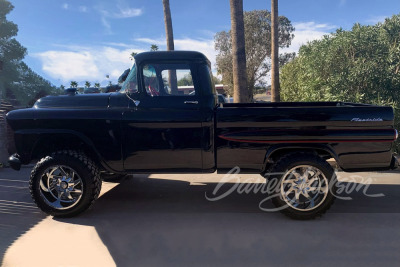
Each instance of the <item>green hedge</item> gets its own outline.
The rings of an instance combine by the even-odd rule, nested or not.
[[[355,24],[349,32],[339,28],[336,32],[301,47],[298,56],[292,61],[281,68],[281,96],[283,101],[342,101],[391,106],[395,108],[395,127],[400,130],[400,14],[384,20],[385,22],[370,26]],[[400,143],[396,141],[396,150],[400,153]]]

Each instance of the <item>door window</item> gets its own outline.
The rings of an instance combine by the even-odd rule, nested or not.
[[[196,90],[193,82],[192,73],[189,65],[185,64],[148,64],[143,67],[143,73],[145,89],[148,95],[155,97],[158,96],[192,96],[196,95]]]
[[[119,91],[122,93],[136,93],[138,92],[137,77],[137,73],[136,64],[133,64],[133,65],[127,77],[122,86],[122,89]]]

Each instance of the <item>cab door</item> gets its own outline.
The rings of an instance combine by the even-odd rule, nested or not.
[[[132,102],[128,111],[124,112],[122,120],[124,145],[123,149],[124,163],[124,169],[132,171],[172,172],[179,171],[201,171],[202,167],[202,135],[200,101],[198,82],[194,79],[196,71],[195,66],[183,63],[166,64],[154,63],[148,63],[138,69],[138,76],[141,93],[136,103]]]

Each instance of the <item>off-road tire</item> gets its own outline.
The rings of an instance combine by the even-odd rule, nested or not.
[[[267,182],[272,182],[277,183],[276,189],[274,192],[274,197],[272,198],[272,202],[276,208],[278,208],[282,213],[291,218],[299,220],[305,220],[314,219],[323,215],[331,206],[334,202],[337,188],[337,180],[334,169],[323,159],[317,155],[309,153],[291,153],[280,158],[270,169],[265,175]],[[289,206],[287,204],[281,197],[280,186],[285,175],[288,171],[297,166],[301,166],[303,165],[307,165],[315,167],[322,172],[329,182],[329,191],[324,201],[317,207],[313,210],[307,211],[300,211]]]
[[[82,152],[71,150],[61,150],[53,153],[49,156],[44,157],[36,164],[31,173],[29,186],[31,195],[34,201],[42,211],[50,215],[58,217],[72,217],[81,213],[91,207],[100,194],[102,183],[100,177],[100,173],[95,163]],[[40,192],[40,179],[48,168],[59,165],[69,166],[75,170],[81,178],[84,188],[82,196],[77,204],[71,208],[62,210],[56,209],[47,204]]]

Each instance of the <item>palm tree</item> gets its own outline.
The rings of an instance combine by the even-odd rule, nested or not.
[[[88,88],[91,86],[91,83],[88,81],[85,82],[85,87]]]
[[[134,58],[138,53],[134,52],[133,51],[130,55],[130,59],[133,60]],[[105,77],[108,79],[109,78],[109,75],[107,75],[108,77]]]
[[[243,8],[243,0],[230,0],[231,22],[231,28],[232,50],[233,75],[234,93],[234,102],[239,103],[248,102],[249,98],[247,91],[247,83],[246,62],[244,29]]]
[[[100,88],[100,83],[95,83],[94,86],[96,88]]]
[[[162,0],[163,4],[164,16],[165,28],[166,32],[167,50],[168,51],[173,51],[174,49],[174,42],[173,31],[171,15],[169,0]],[[178,90],[177,87],[177,78],[176,71],[174,70],[169,70],[168,74],[169,78],[169,83],[171,90],[171,94],[175,95],[175,93],[176,95]]]
[[[159,49],[159,47],[157,45],[153,44],[152,43],[150,50],[151,51],[158,51]]]
[[[163,4],[164,16],[165,28],[166,32],[167,50],[170,51],[174,50],[174,44],[173,29],[172,24],[171,13],[170,9],[169,0],[162,0]]]
[[[278,35],[278,0],[271,0],[271,65],[272,63],[271,70],[271,102],[280,102],[280,92],[279,71],[279,49],[278,40],[279,42]]]
[[[78,83],[75,81],[71,81],[70,83],[70,87],[73,88],[77,88],[78,87]]]

